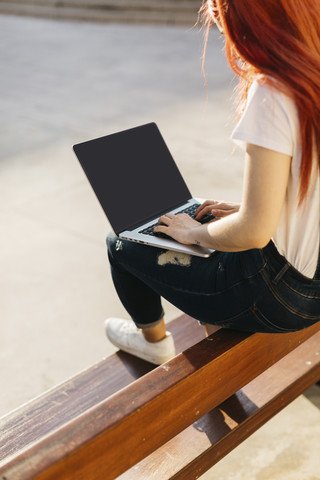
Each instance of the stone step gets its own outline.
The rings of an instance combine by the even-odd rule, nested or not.
[[[0,0],[0,13],[32,16],[61,19],[112,22],[139,23],[180,24],[193,25],[197,22],[197,12],[202,2],[191,0],[150,0],[38,0],[24,0],[4,1]]]
[[[0,0],[0,3],[22,4],[64,7],[71,7],[69,6],[92,8],[123,9],[123,8],[128,9],[161,10],[193,10],[201,5],[201,0],[161,0],[159,3],[159,0],[14,0],[10,2],[4,0]]]

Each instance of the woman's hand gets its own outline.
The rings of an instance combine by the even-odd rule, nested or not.
[[[240,208],[240,204],[228,202],[207,200],[203,204],[199,206],[195,214],[195,218],[199,220],[205,215],[211,212],[213,216],[219,218],[225,217],[231,214],[238,212]]]
[[[156,233],[158,232],[163,233],[171,237],[180,243],[187,245],[191,245],[195,242],[191,240],[190,235],[191,231],[196,227],[202,226],[201,224],[193,219],[187,214],[178,214],[176,215],[169,213],[160,217],[158,226],[155,227],[154,232]]]

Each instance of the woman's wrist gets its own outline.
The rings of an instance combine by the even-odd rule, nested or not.
[[[208,245],[204,245],[205,241],[205,236],[208,235],[207,231],[204,225],[200,225],[192,229],[189,234],[191,243],[198,246],[206,246]]]

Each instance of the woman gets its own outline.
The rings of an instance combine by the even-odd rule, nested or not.
[[[245,168],[242,204],[238,205],[209,201],[200,206],[194,219],[184,214],[162,216],[155,231],[167,234],[183,244],[197,244],[217,250],[208,260],[197,257],[161,264],[158,249],[127,242],[120,242],[113,236],[108,237],[108,247],[113,279],[119,296],[133,321],[110,319],[106,322],[107,337],[121,349],[157,364],[164,362],[174,354],[174,345],[170,333],[166,332],[160,298],[162,296],[183,311],[205,323],[209,334],[211,325],[253,332],[288,332],[305,328],[320,320],[320,261],[319,250],[320,204],[319,164],[320,144],[320,2],[308,0],[207,0],[201,10],[208,28],[215,22],[224,35],[227,60],[239,78],[240,118],[231,138],[245,149]],[[203,225],[197,221],[210,210],[218,220]]]

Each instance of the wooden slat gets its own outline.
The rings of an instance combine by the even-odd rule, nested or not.
[[[320,333],[317,333],[285,357],[224,402],[218,406],[146,458],[137,465],[117,478],[117,480],[193,480],[198,478],[234,448],[247,438],[266,422],[316,382],[320,377]]]
[[[0,420],[1,439],[0,444],[0,464],[6,458],[26,448],[33,443],[48,435],[84,413],[112,395],[155,368],[154,365],[120,351],[72,378],[55,388],[33,400]],[[181,352],[205,338],[204,328],[199,326],[197,321],[186,315],[182,315],[167,326],[174,336],[177,353]]]
[[[247,334],[221,329],[208,339],[202,341],[164,365],[155,369],[119,392],[104,400],[38,441],[22,452],[10,458],[0,471],[8,480],[49,479],[105,480],[112,479],[135,464],[169,440],[256,377],[318,331],[319,324],[303,331],[289,334]]]

